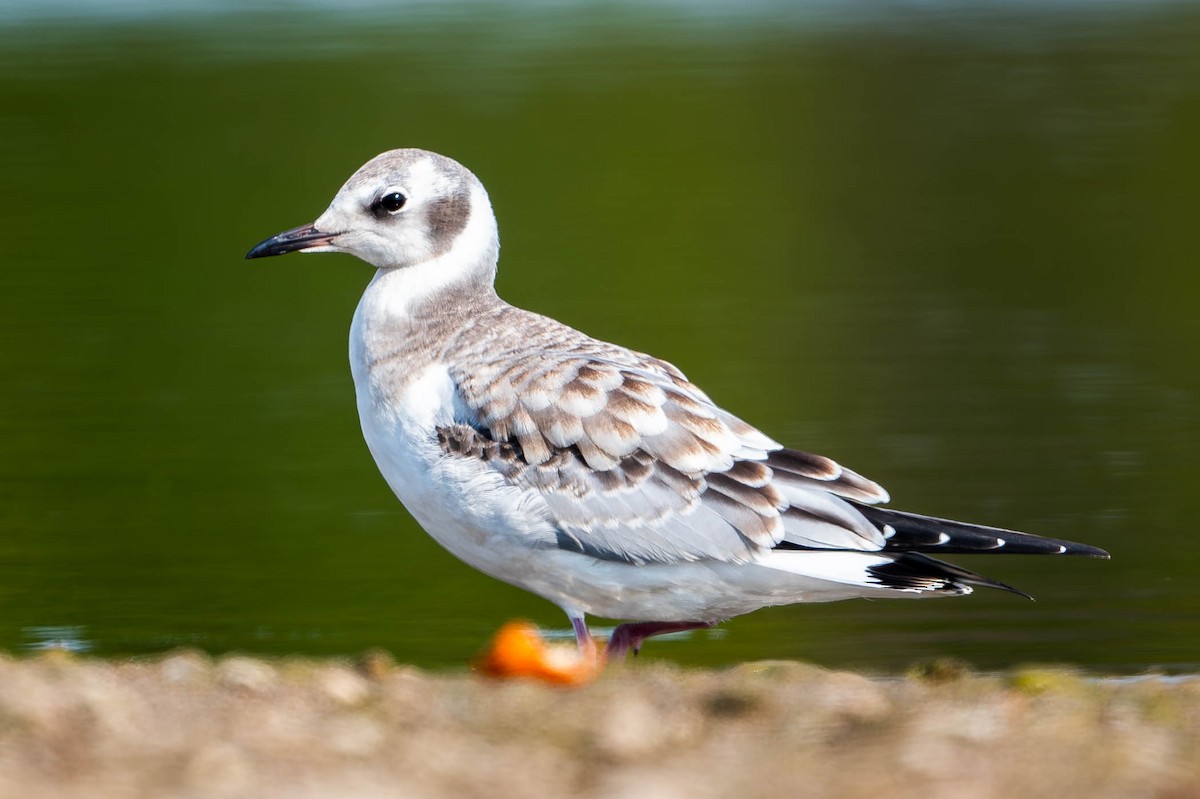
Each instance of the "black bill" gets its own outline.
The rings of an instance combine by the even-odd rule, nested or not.
[[[336,235],[319,231],[311,224],[298,227],[281,233],[265,240],[253,247],[246,255],[246,259],[251,259],[278,255],[329,245]]]

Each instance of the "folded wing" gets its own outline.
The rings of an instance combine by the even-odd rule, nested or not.
[[[708,560],[743,562],[753,560],[785,541],[808,548],[879,550],[887,543],[881,531],[853,505],[887,500],[882,487],[824,457],[787,449],[716,405],[670,364],[594,341],[591,349],[575,348],[475,363],[470,372],[452,373],[462,400],[460,424],[438,431],[444,450],[485,460],[512,484],[535,491],[558,532],[558,546],[602,558],[639,563]]]

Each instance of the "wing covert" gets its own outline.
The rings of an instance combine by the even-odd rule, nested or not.
[[[591,344],[520,356],[510,352],[491,359],[474,359],[470,371],[460,367],[450,371],[466,412],[461,423],[438,431],[443,450],[485,460],[513,485],[536,493],[558,532],[558,546],[598,557],[639,563],[705,560],[743,562],[755,559],[785,540],[803,547],[877,550],[885,543],[881,532],[841,497],[869,503],[887,498],[879,486],[823,457],[789,450],[718,406],[668,363],[589,339]]]

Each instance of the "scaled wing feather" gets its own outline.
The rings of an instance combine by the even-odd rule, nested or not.
[[[542,338],[555,345],[530,355],[527,339],[506,346],[492,338],[489,352],[458,352],[448,359],[466,413],[456,426],[439,431],[444,448],[462,455],[482,458],[514,485],[536,492],[559,533],[558,545],[601,558],[641,563],[709,560],[740,563],[756,559],[783,541],[810,548],[881,549],[884,536],[842,497],[873,503],[887,498],[881,487],[823,457],[789,450],[716,405],[669,363],[596,340],[544,318],[534,317],[544,326]]]

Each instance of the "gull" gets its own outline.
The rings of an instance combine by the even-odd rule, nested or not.
[[[971,594],[973,585],[1022,592],[928,554],[969,553],[1065,554],[1107,558],[1108,552],[1085,544],[882,508],[890,496],[880,485],[824,456],[785,447],[720,406],[668,361],[599,340],[548,317],[514,307],[496,295],[499,232],[488,194],[476,176],[451,158],[419,149],[396,149],[374,157],[349,178],[317,221],[270,237],[249,251],[247,259],[297,252],[347,252],[376,268],[350,324],[349,355],[363,437],[387,484],[424,530],[457,558],[488,575],[539,595],[563,609],[571,623],[581,655],[597,656],[586,616],[620,620],[606,648],[608,659],[620,658],[653,635],[703,628],[766,606],[867,597],[922,598]]]

